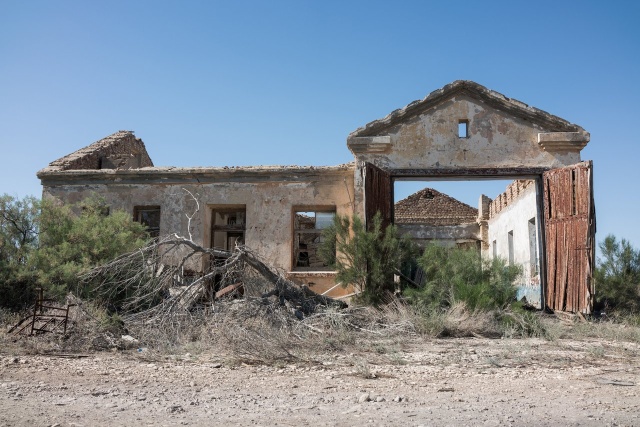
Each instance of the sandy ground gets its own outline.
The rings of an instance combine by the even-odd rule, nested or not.
[[[25,355],[16,349],[0,348],[0,426],[265,425],[317,426],[392,425],[412,426],[545,425],[640,426],[640,344],[623,342],[520,339],[442,339],[428,340],[412,338],[399,349],[382,347],[356,354],[330,354],[321,358],[322,362],[255,366],[231,362],[213,354],[158,356],[136,352],[107,352],[78,355]]]

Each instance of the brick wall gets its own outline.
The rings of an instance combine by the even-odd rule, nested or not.
[[[528,188],[536,182],[532,180],[515,180],[505,189],[507,190],[499,195],[489,203],[489,217],[492,218],[520,197],[525,191]]]

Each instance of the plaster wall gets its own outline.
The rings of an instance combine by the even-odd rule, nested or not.
[[[364,189],[363,170],[366,163],[371,163],[390,172],[402,170],[438,169],[467,171],[475,169],[540,168],[556,168],[580,162],[580,146],[566,146],[562,149],[545,149],[539,141],[539,134],[555,135],[549,130],[540,125],[500,110],[464,94],[459,94],[447,100],[378,133],[374,136],[349,136],[347,143],[355,156],[357,168],[354,173],[356,210],[364,215]],[[458,127],[460,122],[468,123],[467,137],[459,137]],[[565,138],[565,134],[558,134],[560,139]]]
[[[515,283],[518,288],[518,298],[526,297],[527,301],[535,306],[540,307],[541,292],[540,288],[538,234],[539,220],[537,213],[536,194],[536,185],[529,185],[519,196],[488,221],[488,248],[483,251],[483,256],[490,258],[496,256],[509,261],[512,256],[513,263],[522,266],[522,274]],[[512,253],[510,256],[510,231],[512,235]],[[531,222],[533,218],[533,233],[531,233]]]
[[[466,95],[460,94],[380,133],[376,136],[389,136],[390,147],[384,152],[362,152],[356,154],[357,160],[371,162],[384,169],[441,168],[487,168],[542,167],[553,168],[580,162],[579,150],[557,152],[544,150],[538,142],[538,134],[549,131],[541,126],[498,110]],[[461,121],[468,122],[468,137],[459,137],[458,126]]]
[[[251,176],[218,177],[193,175],[176,177],[161,173],[149,180],[143,181],[140,176],[117,171],[87,174],[83,179],[77,172],[65,183],[64,173],[56,174],[54,183],[43,180],[43,197],[57,199],[67,204],[79,202],[95,193],[104,198],[112,211],[119,209],[133,214],[134,206],[161,206],[160,236],[175,233],[184,236],[189,236],[187,213],[192,214],[196,209],[195,201],[185,190],[195,195],[200,203],[200,209],[192,219],[190,232],[195,242],[206,247],[210,246],[211,214],[213,208],[245,206],[246,212],[245,243],[268,263],[287,272],[292,270],[293,211],[298,210],[311,210],[325,208],[335,208],[337,214],[352,216],[353,167],[311,169],[298,173],[289,173],[280,177],[273,173],[255,174]],[[330,272],[319,274],[305,273],[294,273],[290,278],[299,283],[332,283],[334,274]]]

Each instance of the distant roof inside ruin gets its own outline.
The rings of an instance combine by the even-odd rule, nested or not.
[[[431,188],[425,188],[399,201],[395,205],[394,222],[398,224],[422,224],[436,226],[450,226],[477,222],[478,210],[452,197]]]

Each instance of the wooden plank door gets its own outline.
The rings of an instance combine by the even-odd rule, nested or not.
[[[390,173],[368,162],[365,165],[364,189],[365,187],[365,220],[367,227],[369,227],[375,214],[379,211],[382,216],[382,226],[385,228],[392,223],[393,215],[392,209],[393,205],[393,187]]]
[[[562,311],[589,313],[593,305],[593,270],[595,262],[595,209],[593,195],[593,185],[592,162],[588,161],[567,167],[551,170],[543,173],[543,190],[546,249],[546,272],[545,303],[549,309]]]

